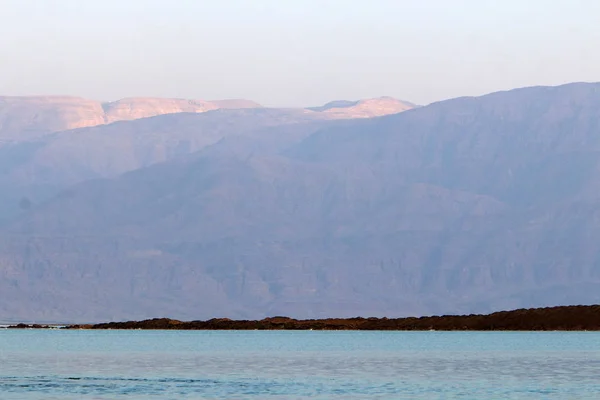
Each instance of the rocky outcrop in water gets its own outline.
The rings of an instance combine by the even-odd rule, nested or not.
[[[47,329],[51,327],[47,325],[35,324],[28,324],[20,323],[15,325],[11,325],[6,328],[11,329]]]

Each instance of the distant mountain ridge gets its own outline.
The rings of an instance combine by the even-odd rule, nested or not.
[[[121,121],[126,121],[168,114],[183,113],[201,113],[221,109],[250,109],[263,108],[260,104],[249,100],[237,99],[216,100],[212,101],[166,98],[138,97],[126,98],[111,102],[101,102],[77,97],[61,96],[33,96],[29,97],[0,97],[0,145],[4,142],[36,139],[49,133],[87,127],[91,127]],[[359,101],[349,107],[320,109],[319,107],[305,110],[324,112],[326,118],[364,118],[405,111],[414,106],[410,103],[388,98],[380,98]]]
[[[369,117],[363,110],[359,112],[349,109],[343,112],[318,112],[301,108],[276,109],[263,107],[252,101],[235,99],[210,101],[160,98],[127,98],[112,102],[103,103],[74,97],[40,96],[36,97],[0,97],[0,222],[20,212],[21,204],[36,204],[72,184],[88,179],[108,177],[194,152],[225,137],[235,135],[247,135],[264,128],[279,126],[284,130],[307,132],[325,121]],[[403,102],[387,108],[385,112],[391,113],[406,110]],[[295,124],[310,124],[305,127],[291,128]],[[373,103],[373,114],[381,113]]]
[[[73,185],[48,201],[30,207],[0,229],[0,292],[7,301],[0,303],[0,319],[76,321],[138,319],[161,316],[184,319],[222,317],[255,319],[277,314],[301,318],[476,313],[523,307],[600,303],[600,83],[581,83],[552,87],[535,87],[449,100],[397,114],[365,119],[316,120],[325,112],[297,111],[276,115],[291,123],[266,125],[250,133],[222,135],[200,149],[104,179],[89,180]],[[182,131],[218,114],[226,115],[221,124],[231,119],[226,109],[198,115],[157,116],[165,133],[183,116],[195,119],[174,129]],[[141,120],[110,125],[115,138],[121,133],[119,124],[135,132]],[[235,132],[244,123],[243,117],[232,127]],[[59,146],[64,150],[75,136]],[[138,136],[147,138],[153,129]],[[108,127],[85,128],[103,131]]]
[[[168,114],[186,112],[198,113],[225,108],[261,108],[260,104],[247,100],[227,100],[211,101],[161,98],[127,98],[111,102],[101,102],[77,97],[59,96],[32,96],[30,97],[0,97],[0,140],[16,140],[36,138],[48,133],[85,127],[101,125],[124,120],[130,120]]]
[[[301,109],[248,108],[244,109],[222,109],[199,113],[176,113],[75,129],[48,134],[36,139],[0,145],[0,221],[20,212],[20,200],[36,204],[70,185],[90,179],[114,177],[120,174],[157,163],[184,156],[216,143],[224,137],[258,135],[263,129],[276,128],[285,133],[279,141],[310,134],[330,119],[325,115]]]
[[[314,111],[321,112],[334,108],[345,108],[354,106],[360,102],[358,101],[340,100],[336,100],[327,103],[321,106],[312,107],[308,107],[308,109]]]
[[[309,107],[308,109],[313,111],[325,113],[339,118],[368,118],[398,113],[418,107],[415,104],[405,101],[386,96],[383,97],[353,101],[341,100],[333,101],[318,107]]]
[[[228,109],[263,108],[260,104],[248,100],[238,99],[212,101],[162,98],[152,98],[144,97],[142,98],[126,98],[112,102],[102,103],[102,107],[105,113],[105,123],[109,123],[126,120],[132,120],[160,115],[179,113],[183,112],[198,113],[219,109]]]

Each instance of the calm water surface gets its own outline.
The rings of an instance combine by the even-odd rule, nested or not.
[[[282,332],[198,331],[194,332],[160,331],[72,331],[0,330],[0,399],[20,400],[45,399],[314,399],[600,399],[600,333],[551,333],[401,332]]]

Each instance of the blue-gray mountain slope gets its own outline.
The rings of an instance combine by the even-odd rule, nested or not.
[[[395,115],[322,127],[301,141],[284,141],[275,129],[263,135],[226,138],[191,155],[127,173],[115,178],[90,181],[75,185],[46,204],[30,209],[22,218],[2,228],[0,290],[8,301],[0,306],[0,315],[72,320],[139,318],[166,315],[178,318],[250,317],[279,314],[303,317],[483,312],[497,309],[600,301],[600,84],[573,84],[557,87],[535,87],[441,102]]]

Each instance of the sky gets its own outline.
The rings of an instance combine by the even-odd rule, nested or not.
[[[554,85],[578,81],[600,81],[600,0],[222,0],[0,0],[0,95],[72,95],[106,101],[127,97],[148,96],[202,99],[248,98],[269,106],[286,107],[317,105],[333,100],[391,96],[421,104],[466,95],[477,95],[524,86]]]

